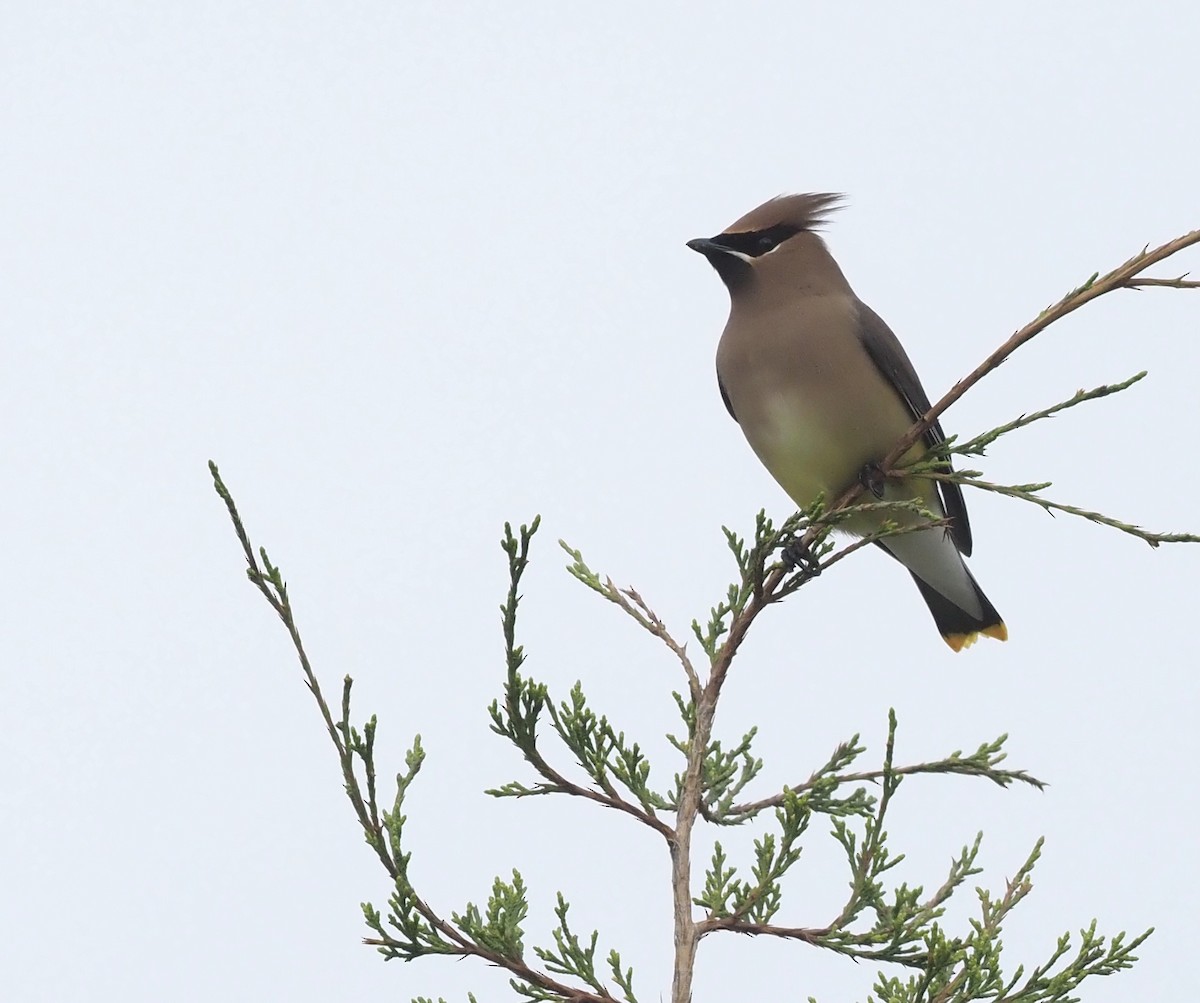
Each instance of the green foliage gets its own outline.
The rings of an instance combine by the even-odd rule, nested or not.
[[[897,718],[890,712],[883,761],[877,769],[858,768],[866,749],[856,734],[804,779],[757,799],[745,799],[764,767],[754,752],[756,728],[727,744],[712,734],[716,698],[738,646],[753,619],[842,558],[827,538],[836,521],[820,504],[775,526],[760,512],[750,543],[727,529],[725,536],[739,574],[703,625],[691,624],[709,664],[703,674],[640,595],[596,574],[570,547],[570,574],[617,606],[666,646],[683,667],[688,690],[674,695],[683,731],[666,737],[681,761],[668,792],[651,787],[652,769],[640,745],[591,707],[578,681],[563,700],[553,700],[546,685],[522,674],[525,651],[515,640],[521,583],[538,523],[506,530],[501,543],[509,564],[509,590],[500,611],[507,667],[502,694],[490,707],[491,730],[514,746],[533,773],[533,780],[514,780],[488,793],[501,798],[561,794],[585,798],[628,815],[662,837],[672,859],[677,931],[693,951],[704,936],[731,931],[784,938],[883,966],[870,999],[882,1003],[918,1003],[1000,999],[1018,1003],[1068,1000],[1085,978],[1127,969],[1149,931],[1126,943],[1123,934],[1107,939],[1088,927],[1074,953],[1065,934],[1042,964],[1005,975],[1001,963],[1003,921],[1032,888],[1031,875],[1042,848],[1038,845],[999,896],[978,887],[979,916],[957,933],[943,926],[946,902],[978,873],[981,834],[954,856],[944,879],[929,894],[920,886],[890,883],[890,872],[905,858],[888,844],[887,810],[907,777],[938,774],[985,778],[999,785],[1044,786],[1027,772],[1005,768],[1004,735],[965,754],[909,765],[895,764]],[[248,575],[286,625],[342,766],[344,787],[368,844],[390,877],[386,915],[368,902],[362,906],[372,945],[387,959],[470,955],[509,971],[512,990],[526,1000],[636,1003],[632,972],[615,949],[599,955],[599,933],[581,936],[568,923],[569,901],[558,892],[550,945],[525,947],[529,893],[519,872],[494,880],[483,907],[471,903],[447,916],[421,899],[409,876],[412,851],[405,841],[404,801],[425,760],[419,736],[414,739],[389,804],[380,807],[375,757],[376,717],[360,728],[351,724],[351,679],[344,679],[338,717],[331,712],[302,647],[283,576],[262,550],[254,552],[228,491],[213,466],[214,483],[225,502],[247,559]],[[820,817],[845,854],[849,893],[839,913],[819,926],[783,925],[777,921],[787,908],[783,880],[802,860],[803,845]],[[700,889],[691,890],[690,826],[698,820],[734,831],[770,818],[772,822],[745,845],[716,843]],[[584,780],[569,779],[538,735],[546,726]]]
[[[570,907],[560,891],[554,913],[559,921],[552,933],[555,949],[535,948],[535,952],[552,973],[574,977],[603,997],[610,995],[608,989],[596,970],[596,956],[598,933],[594,930],[585,946],[570,928],[567,916]],[[610,975],[628,1003],[637,1003],[632,988],[632,969],[623,969],[619,953],[614,950],[609,953],[605,961]],[[546,994],[543,989],[525,993],[532,999],[557,999],[558,997]]]
[[[482,916],[477,906],[469,903],[462,914],[452,914],[452,922],[476,943],[484,946],[501,956],[518,962],[522,962],[524,952],[522,924],[528,912],[525,886],[519,873],[514,869],[512,883],[507,883],[497,876],[487,903],[486,916]]]
[[[509,563],[509,589],[501,609],[507,671],[502,696],[490,708],[492,731],[513,745],[534,774],[488,792],[500,798],[560,794],[587,799],[626,814],[663,839],[671,863],[675,959],[671,1003],[690,1003],[697,948],[702,938],[722,931],[775,936],[882,965],[870,1000],[879,1003],[1071,1003],[1085,979],[1126,970],[1150,930],[1133,939],[1100,936],[1093,924],[1080,931],[1078,948],[1065,933],[1042,964],[1003,974],[1001,932],[1006,917],[1030,892],[1041,841],[998,896],[976,887],[980,915],[956,933],[943,926],[946,902],[979,872],[980,835],[952,859],[948,875],[932,893],[906,883],[890,886],[890,873],[904,858],[887,843],[886,814],[904,779],[920,774],[983,777],[1001,786],[1043,784],[1026,772],[1004,768],[1006,736],[930,762],[895,766],[897,722],[891,711],[881,768],[855,770],[866,749],[855,734],[806,779],[755,799],[742,800],[760,777],[763,763],[754,753],[755,728],[730,743],[713,736],[721,688],[747,632],[759,616],[862,547],[886,537],[945,523],[913,502],[863,501],[866,480],[783,521],[777,528],[760,512],[751,543],[727,528],[724,533],[738,573],[703,623],[690,624],[707,664],[700,668],[640,594],[590,570],[580,553],[567,546],[569,574],[612,603],[666,647],[685,673],[686,691],[674,694],[683,732],[666,736],[681,761],[668,790],[651,786],[652,769],[639,744],[591,707],[579,682],[557,703],[546,685],[522,674],[525,650],[515,642],[520,586],[539,519],[515,533],[508,524],[501,542]],[[414,738],[389,806],[380,807],[375,757],[376,717],[351,725],[351,678],[344,678],[339,715],[334,718],[304,649],[282,574],[263,549],[255,550],[215,464],[209,463],[215,489],[226,506],[247,563],[247,576],[284,623],[339,760],[345,792],[369,846],[389,877],[387,916],[368,902],[361,907],[374,945],[387,960],[443,955],[475,957],[509,972],[511,988],[523,999],[582,1003],[635,1002],[632,972],[613,949],[597,971],[598,933],[582,940],[568,925],[568,901],[558,893],[552,947],[532,947],[536,968],[526,961],[524,924],[529,897],[520,874],[495,879],[483,910],[472,903],[448,918],[421,898],[410,878],[402,805],[425,760],[419,735]],[[1146,375],[1083,392],[958,444],[951,438],[914,465],[901,462],[948,408],[1022,346],[1065,315],[1116,289],[1200,287],[1195,279],[1145,277],[1146,269],[1200,242],[1198,229],[1152,249],[1147,247],[1107,274],[1096,273],[1004,342],[925,413],[877,464],[878,478],[922,477],[954,481],[1090,520],[1158,545],[1165,542],[1200,542],[1192,533],[1150,533],[1135,525],[1042,497],[1050,482],[998,486],[971,470],[950,471],[949,456],[978,456],[1003,436],[1073,407],[1126,390]],[[783,878],[801,862],[802,844],[817,817],[824,817],[847,862],[849,894],[839,914],[820,926],[781,925],[775,921],[784,910]],[[717,842],[698,894],[692,887],[691,839],[698,821],[719,826],[737,836],[769,810],[775,826],[732,852]],[[878,532],[835,549],[831,531],[868,511],[885,520]],[[570,780],[554,763],[560,742],[584,780]],[[555,740],[550,752],[539,742],[539,726],[548,721]]]
[[[747,632],[759,616],[859,549],[887,537],[946,523],[914,502],[864,500],[866,479],[778,524],[758,513],[751,542],[725,528],[737,575],[704,621],[690,624],[706,663],[701,668],[636,590],[617,586],[588,567],[580,553],[563,543],[572,576],[613,604],[666,647],[682,668],[687,687],[674,695],[683,731],[666,737],[680,759],[669,788],[651,786],[652,768],[640,745],[591,707],[578,681],[565,699],[554,701],[547,685],[522,674],[525,650],[515,642],[521,583],[539,518],[515,532],[507,523],[501,545],[508,559],[509,589],[500,610],[507,668],[502,696],[490,705],[491,730],[514,746],[534,775],[488,792],[500,798],[567,794],[626,814],[662,838],[671,863],[675,959],[671,1003],[690,1003],[697,948],[703,937],[722,932],[776,936],[882,966],[874,986],[872,1003],[1073,1003],[1084,980],[1128,969],[1147,935],[1102,937],[1093,923],[1080,932],[1077,948],[1065,933],[1040,965],[1003,974],[1001,933],[1008,914],[1030,893],[1041,840],[999,895],[977,886],[978,916],[956,932],[944,926],[946,902],[979,873],[980,834],[952,859],[947,877],[931,893],[906,883],[891,885],[891,871],[904,859],[888,842],[887,813],[905,778],[922,774],[986,778],[1002,787],[1043,784],[1025,771],[1005,768],[1004,735],[966,755],[956,751],[936,761],[896,766],[897,721],[891,711],[881,767],[855,769],[866,749],[855,734],[805,779],[757,798],[743,800],[762,773],[754,728],[732,742],[713,736],[721,689]],[[448,917],[421,898],[410,878],[403,803],[425,760],[419,735],[414,738],[389,805],[380,808],[375,757],[376,717],[351,725],[351,678],[345,677],[336,719],[312,669],[295,622],[286,583],[263,549],[255,550],[215,464],[209,463],[215,489],[226,506],[247,563],[247,575],[285,625],[339,761],[345,791],[368,845],[389,877],[387,916],[368,902],[361,907],[374,945],[387,960],[444,955],[476,958],[509,972],[511,988],[523,999],[585,1003],[635,1002],[632,972],[614,949],[597,962],[598,932],[581,939],[568,925],[569,902],[558,893],[551,947],[533,946],[534,966],[524,946],[529,899],[521,874],[495,879],[483,910],[472,903]],[[1015,333],[926,412],[877,464],[878,478],[922,477],[954,481],[1090,520],[1150,542],[1200,542],[1194,533],[1151,533],[1134,525],[1042,497],[1050,482],[998,486],[971,470],[950,471],[949,456],[979,456],[999,438],[1073,407],[1126,390],[1146,375],[1096,388],[958,443],[948,440],[915,465],[900,463],[945,410],[1022,346],[1063,316],[1116,289],[1200,287],[1195,279],[1145,277],[1146,269],[1200,242],[1200,229],[1138,254],[1106,274],[1096,273]],[[846,858],[849,893],[839,913],[821,925],[778,924],[786,906],[782,880],[802,861],[802,845],[822,817]],[[701,891],[694,891],[690,843],[697,822],[719,826],[736,838],[768,812],[774,827],[734,846],[715,845]],[[838,548],[829,537],[845,521],[869,512],[885,521],[878,532]],[[555,763],[561,743],[584,779],[572,780]],[[538,738],[547,721],[553,737],[549,751]]]
[[[1070,397],[1039,411],[1021,415],[1009,422],[959,443],[952,437],[930,452],[929,458],[905,468],[902,475],[928,477],[972,487],[1037,505],[1051,515],[1060,512],[1111,528],[1140,539],[1155,548],[1163,543],[1200,542],[1200,535],[1176,532],[1154,532],[1098,512],[1050,500],[1041,494],[1053,484],[1049,481],[1010,485],[1002,485],[984,480],[981,472],[972,470],[947,471],[942,463],[950,456],[980,456],[985,454],[986,448],[1003,436],[1087,402],[1100,399],[1127,390],[1148,375],[1143,371],[1122,382],[1079,391]]]

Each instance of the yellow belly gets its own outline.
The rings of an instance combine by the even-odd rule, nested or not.
[[[833,400],[803,400],[796,395],[780,393],[764,401],[760,417],[749,429],[743,427],[752,448],[778,483],[797,505],[807,509],[822,493],[829,504],[857,480],[867,464],[882,459],[913,421],[906,408],[894,395],[877,399],[880,406],[867,413],[858,413]],[[919,498],[937,512],[938,508],[933,482],[921,478],[887,482],[886,499]],[[882,514],[853,520],[844,526],[848,531],[861,534],[875,530],[883,518]],[[907,460],[915,460],[924,453],[923,444],[912,448]],[[889,518],[906,521],[893,513]]]

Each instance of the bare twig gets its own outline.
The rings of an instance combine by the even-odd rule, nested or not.
[[[681,663],[687,677],[692,701],[696,702],[700,695],[700,684],[698,675],[684,645],[675,640],[661,620],[635,589],[620,589],[610,578],[601,579],[599,575],[591,570],[584,561],[581,552],[560,539],[559,545],[573,560],[567,571],[588,587],[619,607],[645,630],[662,641]]]
[[[686,644],[681,644],[675,640],[661,620],[634,588],[619,589],[610,578],[606,578],[605,583],[609,598],[636,620],[650,633],[661,640],[681,663],[689,683],[689,690],[693,700],[699,699],[700,691],[699,677],[687,653]]]
[[[812,945],[819,945],[829,932],[828,928],[785,927],[764,923],[750,923],[731,916],[705,919],[697,925],[702,936],[714,932],[726,930],[749,935],[763,935],[795,940]]]
[[[1056,321],[1103,295],[1121,288],[1135,288],[1139,285],[1155,285],[1185,288],[1182,279],[1139,279],[1140,273],[1186,248],[1200,243],[1200,229],[1196,229],[1152,250],[1144,250],[1103,276],[1093,276],[1084,284],[1041,313],[1039,317],[1016,332],[963,379],[959,381],[900,439],[880,465],[885,470],[893,468],[944,412],[985,376],[997,368],[1020,347]],[[863,489],[858,484],[855,498]]]
[[[1200,288],[1200,280],[1186,280],[1187,272],[1183,275],[1177,278],[1139,278],[1133,279],[1126,283],[1126,287],[1130,288],[1147,287],[1158,287],[1188,289]]]

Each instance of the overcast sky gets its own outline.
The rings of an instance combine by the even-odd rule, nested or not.
[[[852,285],[897,331],[934,399],[1052,300],[1142,248],[1200,226],[1195,106],[1200,15],[1192,3],[960,5],[660,4],[4,4],[0,44],[0,384],[5,488],[0,494],[0,834],[2,975],[9,1000],[247,1000],[507,996],[503,975],[467,960],[385,965],[361,940],[360,900],[384,904],[389,888],[356,829],[330,747],[279,622],[245,580],[239,551],[204,464],[218,461],[254,536],[285,569],[315,668],[330,687],[354,675],[359,719],[379,714],[381,774],[394,773],[416,731],[430,758],[407,803],[414,876],[423,895],[445,913],[486,897],[493,875],[519,867],[532,891],[528,942],[546,943],[556,889],[573,901],[572,920],[622,952],[647,1003],[669,993],[671,937],[666,852],[658,837],[584,803],[492,801],[482,789],[530,774],[488,728],[485,707],[501,688],[502,523],[542,515],[519,628],[532,672],[561,696],[579,678],[596,706],[650,749],[663,787],[679,765],[665,745],[682,676],[661,647],[563,573],[562,536],[618,583],[635,585],[679,635],[721,597],[733,569],[719,530],[791,510],[720,405],[712,363],[728,300],[711,267],[684,247],[779,192],[842,190],[850,199],[827,236]],[[1007,500],[973,494],[974,573],[1009,624],[1012,640],[951,654],[902,568],[866,550],[762,618],[734,667],[716,723],[725,742],[757,723],[766,767],[756,797],[807,776],[839,741],[861,731],[877,765],[890,706],[900,715],[897,760],[915,762],[1011,733],[1011,761],[1053,784],[1044,794],[951,778],[907,782],[894,803],[892,849],[910,853],[898,879],[939,885],[952,854],[984,828],[983,883],[1000,889],[1043,833],[1046,855],[1006,937],[1008,964],[1041,962],[1059,933],[1098,918],[1103,932],[1158,927],[1134,972],[1086,986],[1085,1000],[1171,999],[1196,945],[1197,547],[1160,548]],[[969,435],[1089,387],[1150,370],[1138,388],[1005,439],[980,465],[990,480],[1056,482],[1049,495],[1160,529],[1200,529],[1196,453],[1199,293],[1155,290],[1110,296],[1048,330],[943,417],[948,431]],[[695,999],[861,999],[876,971],[797,945],[727,937],[703,943]],[[778,919],[789,924],[826,923],[842,902],[846,877],[821,823]],[[755,831],[722,834],[744,867]],[[1156,274],[1200,270],[1194,251]]]

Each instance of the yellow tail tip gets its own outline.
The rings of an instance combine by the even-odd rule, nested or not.
[[[971,646],[981,634],[1005,642],[1008,638],[1007,626],[1002,622],[987,626],[979,631],[964,633],[956,633],[944,634],[943,638],[949,647],[956,652]]]

